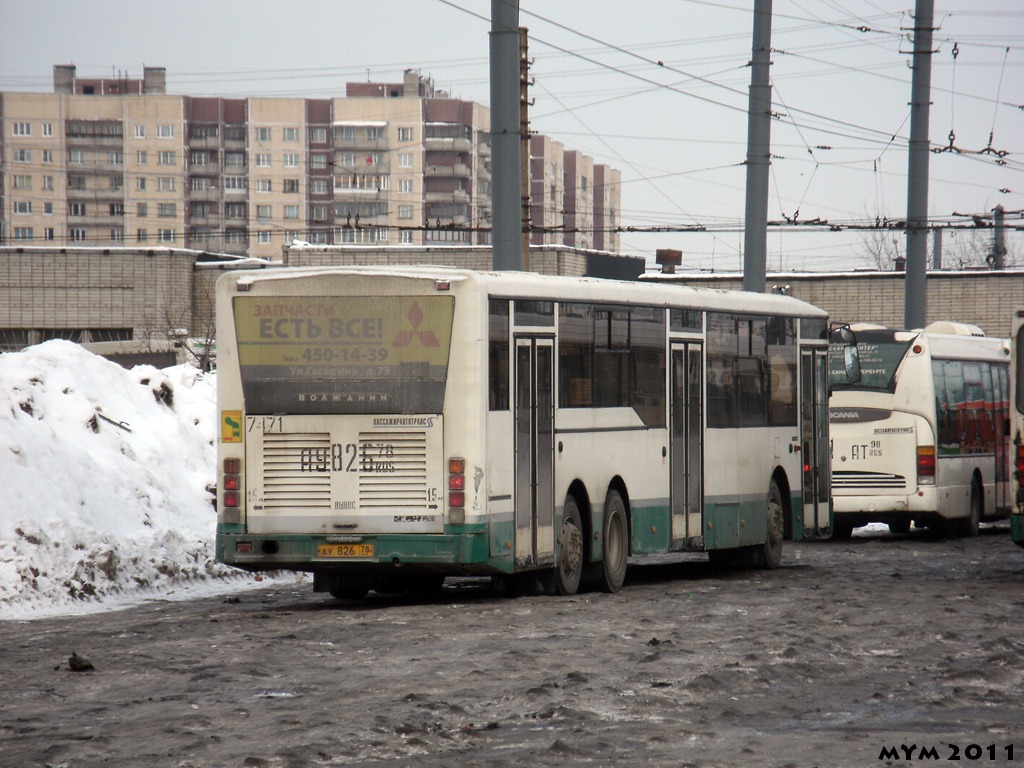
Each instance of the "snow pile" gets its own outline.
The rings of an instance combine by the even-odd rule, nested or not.
[[[0,619],[83,612],[153,596],[165,596],[188,585],[224,590],[226,581],[251,583],[251,578],[214,562],[215,376],[185,365],[163,370],[143,365],[128,371],[69,342],[54,340],[19,352],[0,355]]]

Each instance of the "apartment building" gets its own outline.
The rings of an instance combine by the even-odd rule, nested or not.
[[[147,66],[143,78],[78,79],[73,65],[54,67],[54,93],[0,92],[0,245],[123,247],[158,245],[280,260],[283,247],[296,240],[322,245],[476,245],[489,243],[491,222],[490,117],[488,108],[436,91],[431,80],[407,70],[401,83],[348,83],[345,96],[323,99],[249,97],[233,98],[167,95],[165,69]],[[549,158],[537,165],[531,157],[531,188],[558,196],[542,203],[540,243],[617,250],[619,239],[608,222],[617,222],[619,194],[618,172],[544,137],[533,137]],[[598,192],[597,177],[607,180]]]

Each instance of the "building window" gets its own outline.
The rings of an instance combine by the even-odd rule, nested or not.
[[[124,242],[124,232],[123,228],[111,228],[110,233],[110,240],[114,242]]]
[[[341,161],[341,165],[349,167],[355,166],[356,162],[355,158],[355,154],[351,152],[344,152],[340,154]]]
[[[256,158],[256,167],[262,167],[267,168],[271,167],[271,153],[257,153]]]
[[[52,164],[54,161],[54,155],[53,150],[45,149],[42,152],[42,162],[46,164]]]
[[[31,124],[27,122],[15,122],[13,125],[13,136],[31,136]]]
[[[384,127],[370,126],[365,129],[365,136],[368,141],[376,141],[384,137]]]
[[[398,218],[401,220],[409,220],[413,219],[413,207],[410,205],[398,205]]]
[[[335,128],[335,141],[351,141],[355,140],[355,127],[351,126],[342,126]]]
[[[79,202],[73,202],[69,204],[69,216],[85,216],[87,211],[85,203]]]
[[[383,157],[381,153],[372,153],[367,155],[366,160],[366,164],[369,165],[374,166],[382,164],[383,160]]]
[[[287,127],[283,129],[283,141],[293,142],[298,141],[298,128],[292,127]]]
[[[13,189],[32,190],[32,175],[19,175],[17,174],[13,176]]]
[[[160,242],[175,242],[176,238],[176,234],[175,230],[171,229],[160,229],[158,238]]]
[[[148,155],[146,150],[139,150],[136,154],[136,160],[137,164],[142,165],[148,164]]]
[[[13,152],[13,161],[21,163],[32,163],[32,155],[31,150],[21,149],[15,149]],[[84,153],[81,153],[83,158],[80,162],[84,162]]]
[[[324,178],[315,178],[309,180],[309,194],[314,195],[323,195],[328,193],[328,180]]]
[[[242,152],[226,152],[224,158],[225,167],[243,167],[245,164],[245,154]]]
[[[109,150],[108,153],[108,164],[113,165],[119,165],[123,164],[123,152],[115,150]]]
[[[109,203],[109,216],[124,216],[124,203]]]
[[[257,242],[264,245],[272,243],[272,234],[270,231],[262,230],[257,232]]]
[[[398,163],[399,167],[406,168],[413,168],[413,153],[398,153]]]
[[[148,230],[144,229],[137,229],[136,238],[137,242],[148,242]]]
[[[120,191],[123,187],[124,179],[123,175],[116,175],[110,177],[109,182],[109,188],[113,191]]]
[[[32,213],[32,201],[14,201],[13,206],[13,212],[18,215],[26,215]]]
[[[136,177],[136,181],[135,188],[138,191],[145,191],[147,187],[146,186],[146,177]]]
[[[53,123],[42,123],[42,135],[45,137],[53,137],[54,134],[53,129]]]
[[[51,227],[47,228],[44,228],[44,240],[51,241],[55,240],[55,229]]]
[[[83,228],[69,228],[69,239],[76,242],[81,241],[85,241],[87,236],[86,230]]]
[[[137,203],[137,217],[143,218],[148,216],[148,203]]]
[[[310,169],[325,169],[327,166],[327,155],[317,153],[310,155]]]
[[[225,242],[233,244],[244,244],[246,241],[246,230],[244,229],[230,228],[225,230]]]
[[[258,220],[264,221],[272,218],[272,206],[268,205],[257,205],[256,210],[256,216]]]
[[[298,205],[284,205],[284,219],[299,219],[298,210]]]
[[[413,128],[409,127],[402,127],[398,129],[398,138],[400,142],[413,142]]]
[[[47,175],[42,177],[42,190],[54,190],[54,176]]]
[[[271,139],[271,129],[268,127],[256,127],[256,140],[263,142],[269,142]]]
[[[174,125],[157,125],[157,138],[165,139],[169,138],[173,138],[174,134]]]
[[[158,177],[158,191],[175,191],[175,177]]]
[[[413,179],[398,179],[398,193],[413,193]]]
[[[158,153],[158,165],[176,165],[176,152],[172,151],[162,151]]]
[[[135,127],[135,137],[138,139],[144,139],[146,136],[146,126],[143,124],[136,124]]]
[[[34,232],[32,227],[14,227],[14,240],[34,240]]]
[[[310,129],[310,144],[325,144],[327,140],[327,132],[326,128],[319,127]]]
[[[410,230],[400,230],[398,234],[399,234],[398,241],[401,244],[413,244],[413,232]]]
[[[191,191],[209,191],[212,186],[211,179],[207,177],[193,177],[191,180]]]
[[[172,217],[176,216],[176,203],[158,203],[158,216],[163,217]]]
[[[51,202],[45,202],[43,212],[46,215],[53,215],[54,211],[54,204]]]
[[[206,166],[209,162],[209,152],[202,150],[192,150],[190,158],[191,164],[194,166]]]
[[[86,180],[84,176],[73,175],[68,177],[68,189],[82,190],[86,189]]]
[[[283,192],[288,193],[299,193],[299,179],[285,179],[283,182]]]
[[[299,167],[299,155],[296,153],[285,153],[283,156],[283,166],[287,168],[295,168]]]
[[[327,218],[327,206],[323,204],[318,204],[310,206],[310,218],[315,221],[325,221]]]
[[[257,179],[256,186],[256,192],[272,192],[272,179]]]
[[[225,216],[229,218],[245,218],[246,214],[246,204],[242,202],[225,203]]]
[[[245,192],[247,185],[245,176],[224,176],[223,181],[225,190],[233,192]]]

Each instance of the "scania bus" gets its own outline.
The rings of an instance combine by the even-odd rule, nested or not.
[[[920,332],[854,325],[861,368],[861,380],[852,383],[844,376],[842,351],[838,344],[830,347],[830,430],[832,443],[834,538],[849,538],[854,528],[873,522],[887,523],[891,532],[906,533],[913,525],[961,535],[977,535],[979,521],[1005,517],[1009,512],[1009,348],[1007,340],[985,337],[977,327],[954,323],[933,323]]]
[[[217,284],[219,450],[217,554],[220,561],[251,571],[312,572],[314,590],[356,599],[370,590],[437,590],[448,575],[489,575],[514,586],[522,573],[552,593],[572,594],[584,583],[614,592],[623,585],[628,559],[669,552],[705,551],[719,563],[778,567],[784,538],[827,537],[831,527],[827,427],[827,313],[796,298],[632,282],[426,267],[397,269],[338,267],[225,273]]]
[[[1016,313],[1012,323],[1011,342],[1011,422],[1010,431],[1014,447],[1014,465],[1012,475],[1012,513],[1010,519],[1012,540],[1024,548],[1024,345],[1024,309],[1020,309]]]

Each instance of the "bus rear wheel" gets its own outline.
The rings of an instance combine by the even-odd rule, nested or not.
[[[782,553],[784,533],[785,513],[781,492],[774,478],[770,483],[767,500],[767,537],[764,543],[754,549],[754,565],[768,569],[775,569],[780,566]]]
[[[602,541],[603,545],[603,552],[601,573],[599,584],[603,592],[614,593],[621,589],[626,575],[629,540],[625,503],[618,491],[612,490],[607,495],[604,508],[604,517]]]
[[[584,556],[581,518],[577,502],[572,496],[568,496],[564,504],[561,530],[558,539],[558,550],[556,554],[555,579],[555,592],[560,595],[572,595],[578,591],[582,575]]]

